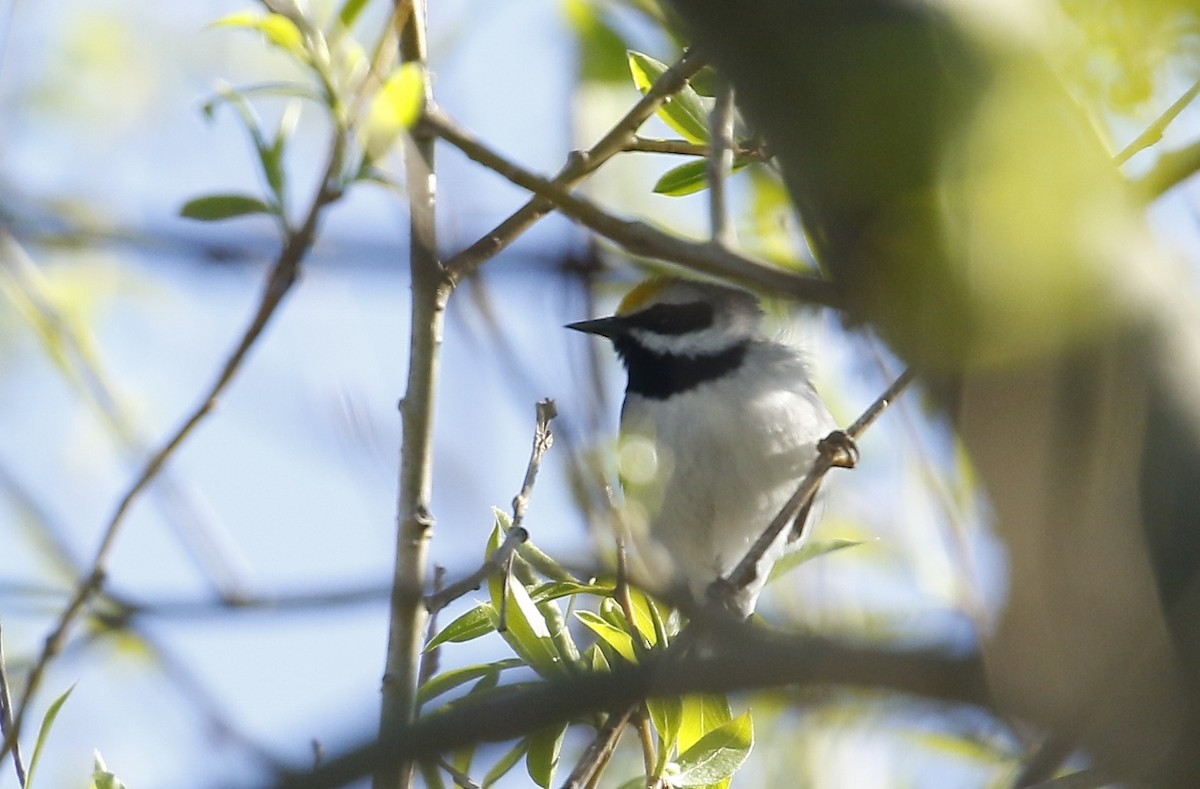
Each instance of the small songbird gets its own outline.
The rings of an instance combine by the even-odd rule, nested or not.
[[[689,591],[695,600],[703,604],[708,586],[732,570],[783,507],[818,456],[818,442],[837,429],[834,419],[813,386],[802,354],[793,347],[762,335],[762,310],[756,297],[747,291],[705,282],[656,276],[628,292],[614,316],[568,324],[569,328],[609,338],[626,368],[628,380],[621,416],[619,466],[626,502],[624,517],[636,550],[631,562],[634,581],[652,590]],[[755,580],[737,591],[730,603],[742,616],[751,614],[773,564],[802,531],[807,507],[762,557]]]

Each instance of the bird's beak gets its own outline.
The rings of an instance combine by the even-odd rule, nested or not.
[[[619,316],[601,318],[570,323],[564,327],[567,328],[608,338],[613,338],[624,331],[624,322]]]

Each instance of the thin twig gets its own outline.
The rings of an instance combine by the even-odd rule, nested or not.
[[[558,415],[554,400],[544,399],[536,404],[536,422],[531,452],[521,489],[512,501],[512,524],[503,543],[472,574],[425,598],[425,606],[432,616],[451,602],[470,592],[478,589],[490,575],[508,567],[513,553],[528,540],[528,531],[522,526],[542,460],[553,444],[553,435],[549,424]]]
[[[835,452],[821,451],[813,465],[795,492],[731,572],[713,582],[706,591],[710,600],[720,603],[728,601],[732,595],[754,581],[758,572],[757,566],[765,553],[793,521],[798,513],[810,502],[825,474],[834,467],[845,463]],[[856,440],[883,412],[913,380],[914,373],[911,368],[902,373],[863,413],[843,434],[852,441]]]
[[[697,271],[729,279],[815,304],[837,306],[840,299],[832,283],[817,277],[797,275],[779,266],[765,263],[708,243],[688,241],[641,222],[621,219],[606,212],[591,201],[571,193],[565,187],[536,175],[496,153],[437,109],[429,108],[420,124],[461,151],[473,160],[520,186],[552,201],[563,213],[630,252],[684,265]]]
[[[404,140],[404,163],[410,231],[409,266],[411,281],[411,313],[406,390],[400,407],[403,435],[400,451],[395,558],[379,726],[379,741],[391,745],[416,715],[417,687],[427,612],[423,602],[428,572],[428,550],[434,522],[431,510],[434,420],[446,307],[453,288],[440,261],[437,246],[435,140],[424,128],[409,129]],[[427,61],[427,8],[425,0],[394,0],[412,5],[399,35],[400,61],[424,69]],[[380,765],[374,777],[373,789],[398,789],[411,785],[414,764],[403,762]],[[423,81],[425,105],[432,101],[431,82],[427,75]]]
[[[303,223],[289,235],[270,273],[255,313],[237,346],[225,362],[220,373],[200,403],[181,425],[148,460],[137,478],[123,496],[105,529],[87,574],[82,580],[45,641],[41,652],[31,667],[22,699],[0,752],[0,758],[9,751],[19,735],[33,696],[38,689],[49,662],[62,648],[71,626],[93,596],[103,586],[107,564],[121,526],[133,504],[148,487],[191,433],[214,409],[220,397],[235,377],[297,278],[302,261],[314,241],[322,211],[342,195],[339,179],[346,148],[346,129],[337,129],[334,134],[329,157],[316,194]]]
[[[517,548],[528,539],[528,533],[523,527],[516,527],[509,530],[505,539],[497,549],[473,572],[464,578],[425,598],[425,606],[430,615],[434,615],[455,600],[479,588],[488,577],[507,568],[512,555]]]
[[[423,652],[418,675],[418,685],[422,686],[437,673],[439,668],[441,649],[440,645],[434,649]],[[433,582],[434,594],[441,592],[443,588],[446,569],[440,565],[435,565]],[[425,642],[429,643],[437,632],[437,611],[430,611],[425,636]]]
[[[12,727],[12,705],[3,647],[2,629],[0,629],[0,734],[7,739],[7,733]],[[11,751],[12,759],[19,786],[23,788],[26,784],[26,771],[18,741],[14,737]]]
[[[707,161],[707,167],[710,215],[710,230],[713,243],[724,248],[729,248],[733,241],[733,230],[728,211],[726,181],[732,170],[734,158],[734,93],[732,85],[724,84],[718,90],[714,107],[709,119],[711,146]]]
[[[704,65],[703,59],[689,49],[680,59],[663,73],[637,103],[595,144],[587,152],[574,152],[552,182],[568,191],[618,153],[622,152],[638,128],[658,110],[665,100],[683,88]],[[539,194],[471,245],[446,261],[447,274],[455,284],[474,272],[484,263],[503,250],[538,220],[555,210],[555,202]]]
[[[571,773],[562,785],[562,789],[582,789],[592,783],[594,777],[599,774],[614,752],[620,736],[633,713],[637,705],[626,705],[612,711],[608,716],[604,725],[600,728]]]
[[[623,151],[653,153],[698,157],[707,157],[710,153],[709,146],[684,140],[672,139],[648,138],[637,136],[624,147]],[[770,157],[765,147],[752,141],[748,143],[744,141],[732,145],[733,154],[737,157],[759,161],[763,161]]]
[[[521,489],[512,501],[512,526],[514,530],[522,527],[535,482],[543,459],[553,444],[553,434],[550,428],[550,423],[558,415],[555,401],[547,398],[536,403],[536,423],[531,453]]]
[[[447,773],[455,784],[462,789],[481,789],[480,785],[472,780],[469,775],[461,771],[443,759],[437,759],[437,765]]]

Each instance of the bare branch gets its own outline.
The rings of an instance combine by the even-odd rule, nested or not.
[[[666,99],[680,90],[704,65],[703,60],[690,49],[668,69],[630,110],[588,151],[573,153],[552,182],[566,190],[575,186],[615,155],[624,150],[638,128],[653,115]],[[473,272],[505,248],[536,222],[556,208],[555,202],[539,194],[477,241],[446,261],[447,275],[456,283]]]
[[[728,210],[726,191],[726,181],[732,170],[734,158],[734,93],[731,85],[723,84],[718,91],[715,104],[709,119],[711,146],[707,163],[707,171],[709,187],[710,229],[713,243],[728,249],[733,241],[733,231]]]
[[[478,590],[488,577],[507,568],[513,554],[519,546],[528,539],[528,533],[524,528],[515,527],[510,529],[504,541],[474,572],[436,593],[427,596],[424,601],[425,605],[431,616],[437,613],[450,603],[474,590]]]
[[[427,613],[423,600],[428,574],[427,554],[434,521],[431,511],[434,423],[446,306],[453,289],[437,254],[435,140],[424,128],[413,128],[405,135],[404,157],[410,232],[411,313],[406,389],[400,408],[403,431],[398,486],[396,544],[378,739],[385,745],[393,744],[400,731],[414,719],[417,707],[416,701]],[[425,68],[427,56],[427,6],[425,0],[395,0],[397,6],[411,5],[411,13],[393,16],[404,21],[399,36],[401,62]],[[374,789],[399,789],[411,785],[414,765],[408,761],[392,765],[381,765],[374,777]],[[425,104],[433,100],[428,76],[424,82]]]
[[[540,177],[497,154],[438,110],[429,108],[420,124],[460,150],[470,158],[516,184],[550,200],[565,214],[632,253],[677,263],[698,271],[732,280],[807,302],[836,307],[839,300],[833,284],[817,277],[799,275],[785,269],[707,243],[688,241],[643,223],[621,219],[605,212],[589,200],[572,194],[563,186]]]

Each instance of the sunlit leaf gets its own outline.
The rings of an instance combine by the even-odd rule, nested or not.
[[[680,696],[647,699],[647,706],[652,722],[659,735],[663,751],[668,752],[674,747],[678,739],[683,717],[683,701]]]
[[[705,143],[709,140],[708,119],[711,102],[702,98],[692,88],[685,86],[682,90],[667,99],[657,112],[668,125],[691,142],[698,143]],[[636,86],[644,95],[668,68],[666,65],[643,53],[630,51],[628,55],[630,69]]]
[[[552,786],[561,748],[568,724],[561,723],[539,730],[530,736],[526,761],[528,774],[538,786],[548,789]]]
[[[607,596],[613,592],[615,585],[610,583],[583,583],[576,581],[552,581],[538,586],[531,590],[531,596],[535,603],[540,603],[555,600],[563,597],[581,594],[589,594],[599,596]]]
[[[505,620],[501,628],[500,611],[493,609],[489,611],[494,625],[511,648],[542,676],[560,675],[566,671],[565,664],[552,640],[545,618],[533,602],[524,586],[513,579],[507,586],[505,593],[506,605],[504,610]]]
[[[524,662],[518,659],[512,658],[489,663],[474,665],[448,671],[438,675],[423,684],[418,691],[418,703],[423,704],[436,697],[478,678],[494,674],[498,677],[501,671],[522,666]]]
[[[679,747],[682,751],[690,748],[709,732],[729,722],[733,718],[727,697],[720,694],[694,694],[683,697],[682,714],[679,732]]]
[[[251,11],[243,11],[230,14],[213,23],[213,27],[232,27],[256,30],[261,33],[268,41],[291,55],[304,64],[309,61],[309,54],[306,49],[304,35],[292,20],[280,14],[274,13],[261,14]]]
[[[671,781],[674,786],[689,787],[708,786],[732,776],[748,757],[753,745],[753,726],[749,711],[711,731],[680,755],[676,761],[677,772],[672,775]]]
[[[492,606],[488,603],[480,603],[479,605],[461,615],[436,634],[425,647],[424,651],[428,652],[440,645],[448,642],[459,643],[475,639],[493,631]]]
[[[423,109],[425,92],[425,72],[418,63],[405,63],[392,73],[374,97],[363,128],[363,146],[368,160],[375,161],[385,155],[402,131],[412,126],[419,118]]]
[[[25,789],[32,789],[34,776],[51,729],[62,707],[71,694],[75,686],[73,683],[68,689],[51,703],[41,722],[26,777]]]
[[[253,214],[275,214],[276,210],[271,205],[256,197],[236,194],[225,194],[223,195],[211,195],[190,200],[179,210],[182,217],[203,221],[218,221]]]
[[[637,657],[632,638],[630,634],[621,628],[614,626],[597,614],[587,611],[577,611],[574,616],[590,629],[601,639],[615,650],[625,659],[632,663],[637,663]]]

